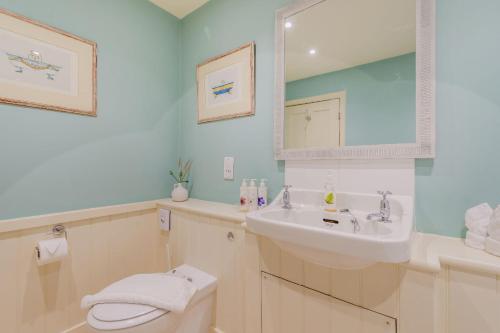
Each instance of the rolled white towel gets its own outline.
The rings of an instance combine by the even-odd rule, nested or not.
[[[500,256],[500,241],[494,239],[490,237],[489,236],[486,240],[485,245],[485,250],[489,253],[498,256]]]
[[[490,223],[487,228],[488,234],[490,237],[495,239],[496,240],[500,241],[500,219],[492,218],[491,222]]]
[[[498,241],[500,241],[500,204],[494,211],[492,215],[490,223],[488,226],[488,235],[492,238]]]
[[[487,236],[488,232],[488,228],[490,224],[490,218],[488,217],[489,218],[484,218],[479,220],[475,220],[473,221],[466,219],[466,220],[465,224],[468,230],[476,234],[483,236]]]
[[[493,212],[493,211],[489,204],[487,203],[483,203],[468,209],[465,214],[465,218],[467,222],[468,221],[472,222],[477,220],[481,220],[486,218],[490,218]]]
[[[465,243],[467,246],[477,249],[482,250],[486,249],[485,248],[486,237],[477,234],[470,231],[469,230],[466,234]]]
[[[493,216],[498,217],[496,218],[500,218],[500,205],[498,205],[493,212]]]

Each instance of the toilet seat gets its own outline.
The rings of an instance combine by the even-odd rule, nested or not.
[[[149,322],[169,313],[169,312],[146,305],[136,304],[107,303],[105,304],[97,304],[88,312],[87,320],[94,328],[102,330],[113,330],[131,328]]]
[[[90,308],[87,314],[87,320],[89,332],[100,333],[109,331],[119,333],[193,333],[208,332],[212,318],[212,309],[214,302],[217,279],[209,274],[188,265],[183,265],[166,273],[189,279],[196,286],[198,291],[191,299],[189,305],[184,312],[179,314],[152,306],[132,303],[124,303],[120,302],[110,303],[100,303],[96,304]]]

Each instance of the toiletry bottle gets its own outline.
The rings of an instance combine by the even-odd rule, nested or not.
[[[331,212],[335,212],[337,211],[336,204],[336,199],[337,201],[336,195],[333,184],[333,177],[331,173],[329,173],[325,184],[324,197],[325,211]]]
[[[258,191],[256,183],[256,179],[251,179],[248,188],[248,198],[249,210],[252,211],[257,209],[258,201],[257,203],[258,197]]]
[[[248,187],[247,179],[243,179],[240,188],[240,211],[245,212],[247,212],[249,209]]]
[[[261,209],[266,207],[267,205],[267,184],[266,186],[267,179],[261,179],[258,190],[258,209]]]

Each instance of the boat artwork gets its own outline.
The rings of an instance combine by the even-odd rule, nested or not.
[[[231,94],[231,92],[234,88],[234,82],[225,83],[223,82],[222,84],[215,87],[212,87],[212,91],[215,97],[217,97],[226,94]]]
[[[45,74],[48,80],[55,80],[55,76],[62,68],[62,67],[43,62],[40,52],[35,51],[31,51],[27,57],[24,57],[6,52],[8,59],[14,67],[16,72],[22,74],[26,70],[31,70],[43,73]]]

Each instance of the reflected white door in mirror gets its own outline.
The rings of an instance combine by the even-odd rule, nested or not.
[[[285,149],[309,148],[322,147],[337,148],[345,145],[345,92],[330,94],[301,99],[287,101],[285,109]]]
[[[434,158],[435,50],[435,0],[304,0],[279,10],[276,19],[275,156],[279,160],[334,159]]]

